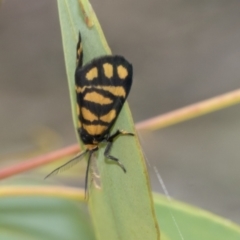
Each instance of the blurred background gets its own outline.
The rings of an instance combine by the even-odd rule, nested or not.
[[[236,0],[210,0],[206,1],[188,0],[150,0],[146,1],[132,0],[113,1],[109,0],[91,0],[92,3],[113,53],[124,55],[134,66],[134,84],[128,100],[135,123],[149,118],[238,88],[240,84],[240,69],[239,65],[240,55],[240,2]],[[11,0],[13,1],[2,1],[0,12],[0,168],[22,160],[58,149],[76,142],[71,116],[69,99],[56,1]],[[151,166],[156,166],[162,177],[170,194],[174,198],[210,211],[240,224],[240,106],[236,106],[153,132],[141,131],[139,133],[144,151]],[[20,179],[40,179],[54,167],[50,166],[41,173],[36,170],[16,177]],[[153,191],[163,192],[152,167],[148,167]],[[83,173],[86,169],[79,163]]]

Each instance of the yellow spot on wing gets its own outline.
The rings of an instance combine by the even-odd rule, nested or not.
[[[101,105],[108,104],[112,103],[112,100],[109,98],[105,97],[102,95],[96,92],[90,92],[92,93],[88,93],[84,96],[84,100],[90,101],[96,103],[103,104]]]
[[[101,118],[100,116],[100,120],[104,121],[105,122],[111,122],[114,118],[115,120],[116,114],[116,112],[113,108],[110,112],[105,115],[104,114]]]
[[[91,121],[98,120],[98,117],[89,110],[86,108],[82,107],[81,110],[81,111],[83,118],[87,120],[93,122]]]
[[[104,64],[103,65],[104,73],[107,78],[111,78],[113,75],[113,66],[111,64],[107,63],[106,63]]]
[[[75,86],[76,92],[78,93],[82,93],[85,89],[87,87],[82,87],[84,88],[77,86]]]
[[[90,81],[93,80],[93,79],[98,77],[98,69],[95,67],[94,67],[88,71],[85,77],[86,77],[86,79]]]
[[[80,115],[80,111],[78,103],[77,105],[77,113],[78,117]]]
[[[83,124],[83,128],[91,135],[101,135],[107,128],[108,127],[99,124],[97,125],[91,125]]]
[[[87,86],[82,87],[76,86],[76,92],[78,93],[82,93],[86,90],[85,89],[95,88],[96,89],[101,89],[109,92],[113,94],[114,96],[119,97],[124,97],[124,98],[126,97],[126,93],[124,88],[120,86],[115,87],[115,86]]]
[[[101,86],[103,87],[99,87],[102,89],[109,92],[118,97],[124,97],[125,99],[126,94],[125,89],[123,87],[119,86],[115,87],[116,86]]]
[[[120,65],[117,67],[117,70],[119,78],[124,80],[128,74],[128,72],[126,68],[124,66]]]

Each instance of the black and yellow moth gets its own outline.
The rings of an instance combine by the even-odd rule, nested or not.
[[[49,174],[47,177],[73,165],[81,159],[79,158],[87,153],[89,153],[85,179],[85,190],[86,192],[88,181],[88,175],[91,158],[93,153],[97,151],[101,142],[108,142],[103,155],[108,159],[114,161],[126,172],[126,169],[119,159],[110,155],[110,150],[115,139],[120,135],[128,135],[133,136],[134,134],[122,130],[118,130],[111,135],[110,131],[118,116],[128,95],[131,88],[132,82],[133,69],[132,66],[124,57],[116,55],[108,55],[99,57],[94,59],[89,63],[83,66],[83,49],[80,32],[77,47],[77,65],[75,73],[76,103],[78,119],[78,132],[81,140],[87,149],[80,153],[75,157]]]

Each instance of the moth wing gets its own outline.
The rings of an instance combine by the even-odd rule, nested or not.
[[[132,83],[132,66],[123,56],[104,56],[93,60],[82,67],[76,69],[75,77],[77,93],[77,100],[79,107],[79,119],[82,124],[92,125],[93,129],[90,134],[94,133],[94,126],[95,128],[95,135],[104,134],[109,130],[114,123],[129,93]]]

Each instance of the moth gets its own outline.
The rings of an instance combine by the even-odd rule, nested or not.
[[[75,73],[76,104],[78,119],[78,129],[79,136],[86,149],[75,157],[63,165],[59,167],[46,176],[47,177],[75,164],[79,161],[81,157],[88,153],[88,159],[85,180],[85,193],[87,189],[89,168],[91,159],[94,152],[98,150],[100,142],[107,142],[107,144],[103,155],[108,159],[116,162],[126,174],[126,167],[115,157],[109,154],[115,139],[120,135],[124,135],[133,136],[134,134],[122,130],[118,130],[111,135],[110,131],[118,116],[130,91],[132,85],[133,69],[132,65],[122,56],[116,55],[108,55],[99,57],[84,65],[83,64],[83,51],[81,35],[79,32],[79,39],[77,45],[77,65]]]

